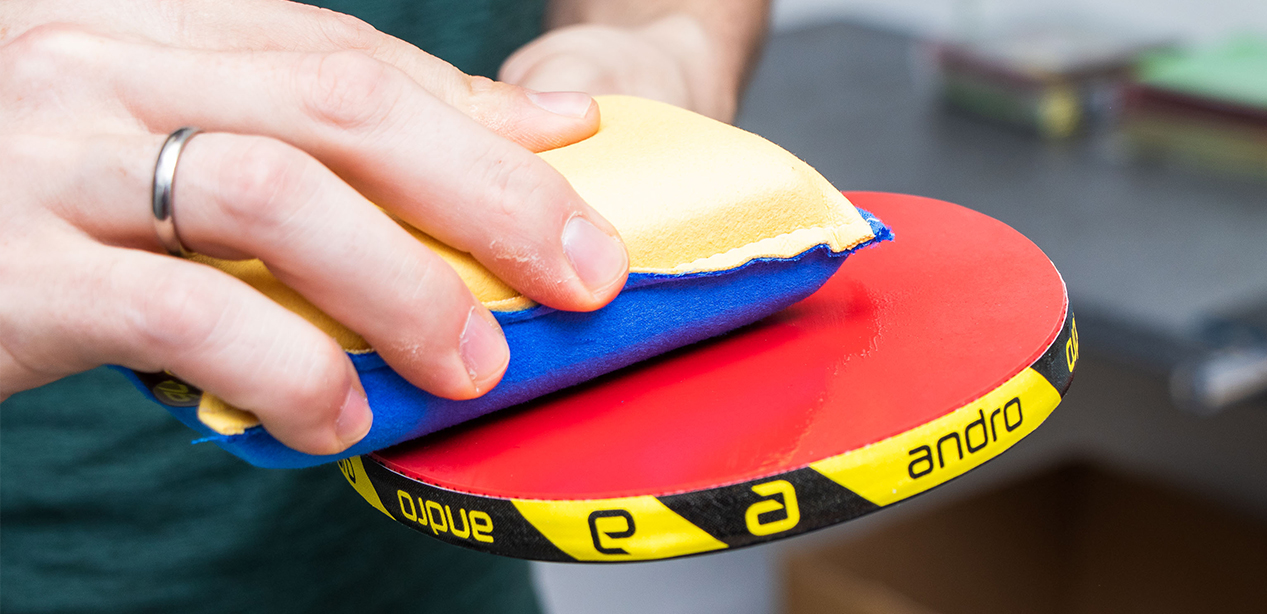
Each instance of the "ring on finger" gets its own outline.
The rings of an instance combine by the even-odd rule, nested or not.
[[[152,192],[152,208],[155,230],[160,242],[168,253],[173,256],[188,257],[190,253],[180,240],[174,215],[173,194],[175,174],[180,155],[188,141],[201,130],[195,127],[182,127],[169,135],[160,150],[155,167]]]

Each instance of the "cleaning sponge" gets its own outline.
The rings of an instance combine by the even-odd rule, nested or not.
[[[500,384],[482,397],[464,401],[447,400],[418,389],[391,370],[361,337],[333,320],[275,279],[259,261],[230,262],[198,257],[202,261],[238,277],[333,336],[348,353],[359,374],[375,417],[371,431],[361,442],[337,456],[313,456],[289,449],[263,430],[254,416],[205,393],[196,408],[167,406],[172,413],[222,447],[258,466],[301,468],[383,448],[564,388],[644,359],[749,324],[809,295],[826,281],[851,251],[891,236],[879,221],[855,208],[820,175],[799,159],[760,137],[676,107],[633,97],[598,97],[602,120],[598,133],[586,140],[539,155],[566,177],[580,195],[618,229],[630,254],[630,276],[621,294],[602,310],[586,313],[562,312],[538,305],[498,279],[467,254],[459,252],[410,227],[414,235],[445,258],[502,325],[512,357]]]

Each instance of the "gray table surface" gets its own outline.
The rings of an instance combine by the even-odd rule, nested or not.
[[[942,110],[931,96],[921,55],[910,37],[834,22],[810,29],[784,33],[773,39],[755,73],[738,124],[785,147],[810,163],[841,189],[902,192],[943,199],[973,208],[1010,224],[1042,247],[1065,277],[1075,308],[1169,334],[1186,336],[1211,315],[1267,299],[1267,182],[1211,177],[1180,170],[1115,162],[1103,137],[1051,144],[1029,135]],[[969,248],[988,249],[966,237]]]

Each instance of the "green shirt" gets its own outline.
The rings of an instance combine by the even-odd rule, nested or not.
[[[101,368],[12,396],[0,406],[0,612],[375,612],[538,612],[526,564],[452,547],[391,522],[359,498],[333,466],[294,471],[257,470],[210,444],[190,445],[195,434],[148,401],[117,372]],[[467,71],[492,76],[504,56],[540,32],[543,3],[512,0],[328,1],[329,7],[357,14],[382,30],[429,49]]]
[[[544,17],[545,0],[309,0],[308,4],[314,4],[359,17],[379,30],[415,44],[433,54],[448,61],[466,73],[495,78],[501,62],[511,53],[541,33]]]

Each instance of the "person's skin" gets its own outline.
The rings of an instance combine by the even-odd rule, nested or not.
[[[631,94],[668,102],[728,122],[733,119],[744,83],[767,26],[770,0],[553,0],[549,6],[546,34],[517,51],[503,63],[498,79],[542,91],[582,91],[592,94]]]
[[[155,157],[166,135],[185,124],[203,128],[181,154],[174,199],[179,236],[187,249],[221,259],[261,258],[276,276],[369,341],[391,366],[412,383],[442,397],[462,399],[481,395],[499,382],[510,355],[495,321],[445,262],[415,241],[377,206],[474,257],[525,295],[552,308],[594,310],[613,299],[627,277],[627,255],[615,229],[577,196],[565,180],[532,153],[580,140],[598,129],[598,108],[586,94],[535,91],[462,74],[451,66],[345,15],[279,0],[122,0],[84,3],[73,0],[6,0],[0,7],[0,392],[0,398],[106,363],[145,371],[167,370],[239,407],[250,408],[277,439],[300,451],[322,455],[346,449],[367,433],[373,419],[351,363],[335,342],[310,324],[220,271],[163,254],[148,207]],[[552,7],[551,22],[598,21],[608,34],[628,33],[628,50],[664,47],[659,64],[630,63],[627,55],[598,53],[585,29],[564,29],[530,44],[504,67],[508,78],[538,90],[573,89],[646,95],[728,118],[744,71],[724,49],[740,40],[701,2],[628,3],[643,9],[621,13],[607,0],[567,0]],[[678,81],[657,90],[652,73],[677,70]],[[571,77],[586,59],[599,60],[586,83]]]

